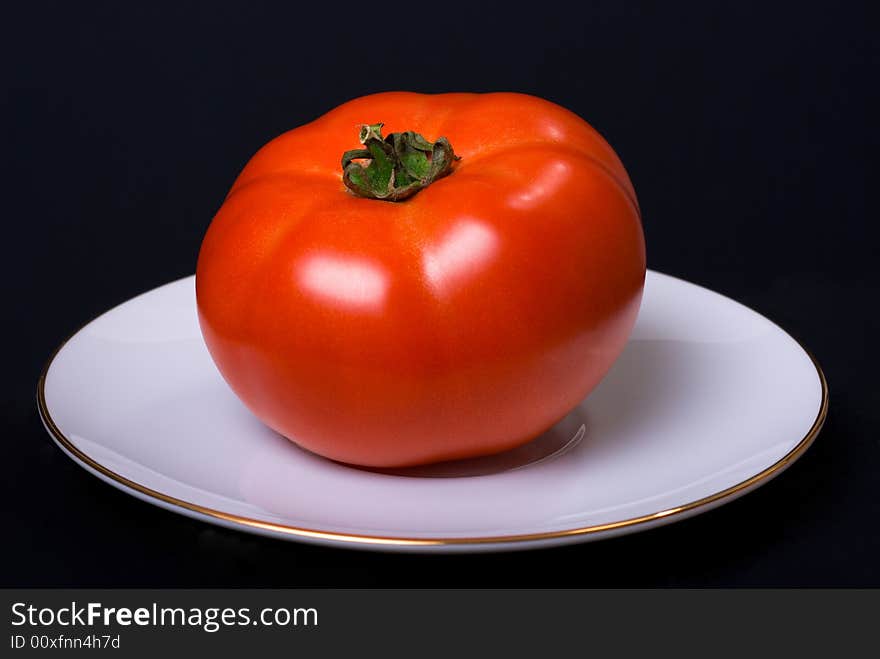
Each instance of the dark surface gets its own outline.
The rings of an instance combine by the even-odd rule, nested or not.
[[[580,16],[551,3],[537,15],[452,7],[400,23],[370,18],[362,4],[348,9],[329,3],[252,8],[249,3],[166,4],[19,3],[4,18],[2,29],[4,234],[3,521],[6,528],[0,584],[30,586],[356,586],[361,585],[880,586],[880,538],[878,482],[880,399],[873,334],[877,330],[876,207],[868,186],[875,186],[878,106],[876,26],[865,5],[810,7],[741,3],[727,9],[681,4],[590,3]],[[700,283],[742,301],[787,328],[819,357],[831,386],[831,408],[826,427],[812,449],[783,476],[731,505],[669,527],[603,542],[525,553],[446,557],[390,555],[325,549],[231,532],[177,516],[128,497],[82,471],[52,444],[35,414],[34,391],[40,368],[55,346],[88,319],[140,292],[193,272],[201,237],[237,172],[262,143],[354,96],[387,89],[426,91],[521,91],[546,97],[586,117],[615,147],[630,171],[643,209],[650,267]]]

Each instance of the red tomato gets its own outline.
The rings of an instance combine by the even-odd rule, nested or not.
[[[350,101],[311,123],[281,135],[260,150],[241,173],[205,235],[197,267],[198,313],[205,341],[222,375],[242,401],[265,423],[303,447],[331,459],[366,466],[405,466],[495,453],[523,444],[555,424],[594,388],[623,349],[638,312],[646,272],[644,240],[636,194],[619,158],[598,133],[579,117],[547,101],[521,94],[448,94],[382,93]],[[386,132],[415,131],[431,141],[444,135],[459,157],[449,172],[400,202],[363,198],[345,189],[339,156],[356,146],[361,125],[382,121]],[[398,167],[394,184],[415,180]],[[428,166],[440,156],[424,149]]]

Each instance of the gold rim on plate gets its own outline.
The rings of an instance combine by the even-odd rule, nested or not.
[[[47,430],[60,447],[81,465],[150,500],[209,517],[233,525],[241,525],[262,531],[299,538],[365,545],[397,547],[416,547],[462,545],[484,545],[533,542],[553,539],[570,538],[635,527],[663,519],[685,516],[734,495],[742,494],[767,482],[783,471],[803,454],[819,434],[827,415],[829,398],[827,381],[818,361],[802,343],[786,332],[800,347],[811,360],[821,383],[821,402],[819,411],[809,431],[788,453],[773,464],[746,480],[713,494],[685,504],[653,513],[623,520],[578,528],[534,533],[496,536],[439,538],[435,537],[412,538],[323,531],[258,520],[213,509],[167,495],[133,481],[105,467],[80,450],[56,425],[48,409],[45,396],[45,383],[48,372],[56,356],[72,338],[93,321],[89,321],[59,345],[49,358],[38,380],[37,393],[38,411]]]

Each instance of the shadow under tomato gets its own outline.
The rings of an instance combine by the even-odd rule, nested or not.
[[[367,471],[388,475],[418,478],[458,478],[490,475],[522,468],[561,456],[576,447],[586,436],[586,420],[582,409],[576,409],[550,429],[531,441],[516,448],[498,454],[470,459],[449,461],[414,467],[390,469],[370,468],[361,468]]]

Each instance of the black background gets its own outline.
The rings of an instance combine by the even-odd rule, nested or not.
[[[876,207],[871,196],[878,145],[877,25],[865,4],[679,3],[591,2],[576,10],[554,2],[532,6],[381,3],[381,12],[368,3],[172,3],[17,3],[2,19],[3,253],[3,541],[2,586],[121,586],[601,585],[608,586],[880,586],[880,504],[877,497],[880,402],[873,335],[877,328]],[[124,495],[83,472],[52,444],[35,414],[34,393],[39,371],[54,347],[88,319],[138,293],[193,272],[201,237],[236,174],[261,144],[355,96],[394,88],[427,92],[516,90],[545,97],[581,114],[606,136],[626,164],[640,197],[651,268],[694,281],[740,300],[783,325],[816,353],[831,384],[831,409],[825,429],[808,453],[780,478],[738,501],[686,522],[614,540],[535,552],[469,556],[410,556],[333,550],[239,534],[170,514]]]

